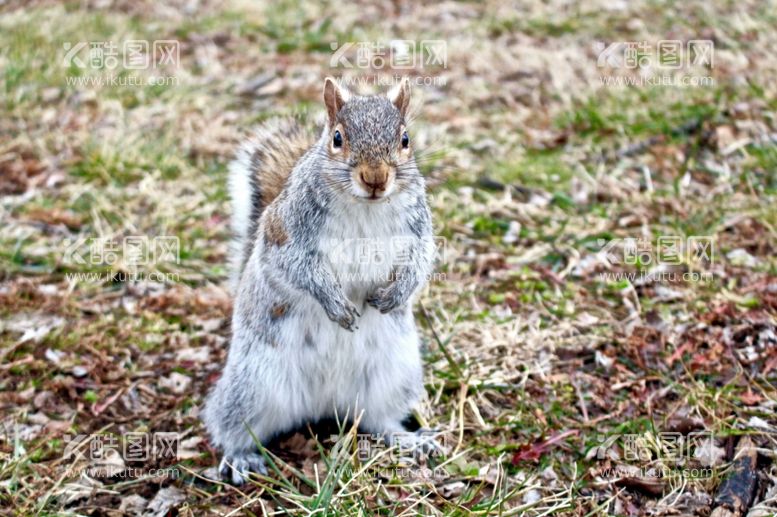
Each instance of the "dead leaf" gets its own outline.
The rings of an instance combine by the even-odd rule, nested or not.
[[[528,460],[535,461],[541,458],[542,454],[553,445],[560,442],[569,437],[577,435],[579,431],[575,429],[556,434],[544,442],[522,447],[522,449],[515,453],[512,459],[512,464],[516,465],[522,461],[526,461]]]
[[[149,517],[165,517],[173,510],[183,503],[186,499],[185,493],[181,490],[175,487],[167,487],[160,490],[149,503],[144,514]]]

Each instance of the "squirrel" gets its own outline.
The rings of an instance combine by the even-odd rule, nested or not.
[[[349,415],[368,433],[387,435],[406,432],[402,423],[424,392],[419,340],[412,311],[413,300],[432,272],[435,249],[424,178],[418,169],[405,122],[411,93],[407,77],[385,94],[362,96],[354,94],[331,78],[326,78],[322,92],[328,120],[317,140],[295,118],[266,121],[241,148],[229,170],[229,190],[233,208],[233,262],[235,294],[231,342],[223,372],[206,401],[202,417],[214,445],[224,452],[218,473],[235,484],[242,484],[251,472],[267,474],[266,465],[256,446],[308,422]],[[420,449],[426,448],[419,434],[406,433]],[[356,241],[358,258],[348,257]]]

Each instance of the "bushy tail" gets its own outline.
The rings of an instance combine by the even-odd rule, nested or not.
[[[252,251],[261,213],[282,191],[295,164],[315,142],[315,138],[300,122],[292,118],[280,118],[268,120],[256,128],[252,134],[241,146],[234,161],[229,165],[229,191],[232,207],[232,228],[234,236],[232,254],[232,268],[233,286],[237,282],[246,262]]]

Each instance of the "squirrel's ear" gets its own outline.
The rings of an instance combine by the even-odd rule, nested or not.
[[[325,80],[324,89],[324,100],[329,118],[330,125],[334,124],[334,121],[337,114],[350,97],[350,93],[346,88],[342,87],[331,77],[327,77]]]
[[[410,100],[410,82],[407,77],[403,77],[401,81],[398,84],[391,88],[387,94],[388,99],[397,107],[403,117],[405,116]]]

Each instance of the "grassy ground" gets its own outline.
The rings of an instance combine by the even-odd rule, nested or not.
[[[177,1],[171,3],[108,1],[0,5],[0,408],[0,512],[12,514],[190,515],[242,513],[431,514],[706,515],[720,503],[736,457],[755,456],[753,516],[777,513],[777,388],[776,286],[777,86],[775,8],[765,3],[567,2],[334,4]],[[228,233],[225,173],[236,144],[251,125],[275,114],[319,115],[323,76],[371,77],[371,69],[330,69],[331,42],[389,40],[445,40],[448,64],[415,71],[435,84],[414,89],[412,134],[429,184],[437,234],[446,239],[445,258],[416,309],[425,345],[427,399],[418,410],[419,423],[440,430],[448,452],[420,468],[382,455],[360,463],[355,434],[344,428],[337,439],[301,432],[269,448],[278,470],[241,489],[209,480],[217,457],[198,419],[199,408],[225,357],[231,309],[226,267]],[[709,39],[715,42],[714,68],[679,69],[678,76],[710,76],[713,84],[618,86],[602,84],[601,76],[638,74],[596,66],[601,42]],[[156,70],[92,69],[62,62],[67,49],[80,42],[131,40],[178,40],[181,66]],[[126,439],[127,433],[180,432],[178,458],[133,463],[110,455],[111,472],[95,473],[86,458],[62,456],[73,435],[96,433]],[[134,268],[123,252],[112,265],[72,258],[82,239],[122,239],[128,236],[177,236],[181,259],[143,266],[136,281],[125,281]],[[682,264],[656,269],[656,257],[626,264],[622,239],[640,239],[654,249],[661,236],[711,237],[712,261],[682,260]],[[669,456],[667,433],[676,433],[693,446],[685,459]],[[124,77],[124,85],[77,85],[70,79]],[[148,84],[170,75],[176,84]]]

